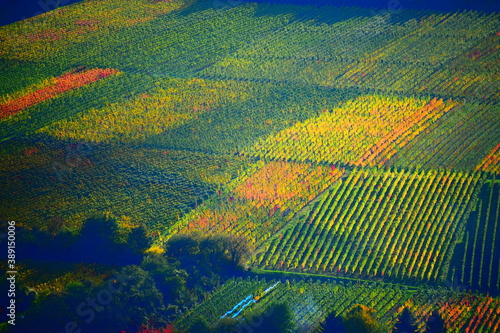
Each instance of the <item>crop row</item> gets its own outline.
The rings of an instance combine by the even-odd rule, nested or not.
[[[124,0],[103,2],[89,1],[75,4],[5,26],[0,27],[0,31],[4,37],[0,43],[3,57],[13,58],[21,60],[44,60],[54,56],[77,43],[91,40],[110,33],[152,20],[159,16],[179,9],[185,6],[184,1],[164,1],[152,2],[141,0],[134,3]]]
[[[498,92],[494,90],[494,81],[499,72],[494,67],[499,51],[492,46],[497,42],[498,23],[494,15],[483,15],[473,12],[421,16],[410,11],[404,11],[391,20],[382,14],[370,18],[354,17],[329,25],[317,23],[313,14],[309,17],[310,21],[295,21],[226,57],[201,72],[203,76],[219,78],[239,78],[298,82],[343,88],[353,86],[390,91],[418,93],[422,92],[452,96],[496,97]]]
[[[399,313],[405,307],[409,308],[415,316],[420,325],[420,329],[424,329],[424,323],[431,317],[434,311],[437,311],[444,321],[447,332],[488,333],[492,333],[497,332],[500,326],[500,301],[490,296],[481,296],[471,293],[442,288],[440,289],[424,289],[414,294],[398,311]]]
[[[495,154],[490,149],[499,143],[500,135],[498,129],[500,125],[500,117],[496,104],[482,102],[466,103],[460,104],[435,122],[430,124],[420,135],[403,147],[388,161],[386,165],[407,168],[414,168],[437,169],[442,168],[469,171],[476,170],[481,161],[489,158],[487,153]],[[495,161],[494,156],[488,166],[494,169]]]
[[[233,178],[244,168],[247,161],[243,158],[231,156],[214,156],[198,153],[151,149],[138,149],[88,144],[74,144],[50,141],[26,142],[13,141],[2,145],[2,180],[5,190],[0,197],[0,206],[3,211],[8,211],[12,218],[30,228],[37,227],[46,228],[54,218],[62,219],[64,227],[73,230],[78,230],[84,220],[97,214],[110,213],[125,225],[130,221],[135,225],[147,225],[151,232],[162,231]],[[7,153],[7,146],[14,146],[11,151]]]
[[[499,258],[500,235],[498,225],[500,222],[500,214],[499,185],[494,178],[487,181],[483,186],[480,195],[480,200],[474,213],[470,216],[465,237],[457,254],[451,273],[451,278],[460,283],[460,285],[479,290],[495,295],[500,291]]]
[[[54,98],[58,95],[70,90],[76,89],[83,86],[104,78],[110,75],[118,73],[118,71],[111,69],[94,69],[86,71],[73,73],[67,73],[53,79],[53,84],[34,91],[15,99],[8,100],[0,105],[0,119],[6,118],[29,107],[37,104],[48,99]]]
[[[433,99],[428,102],[411,98],[402,98],[390,96],[366,95],[345,103],[333,110],[325,110],[319,117],[307,119],[272,136],[260,140],[251,148],[246,150],[244,154],[272,159],[337,163],[366,166],[382,164],[427,127],[452,108],[456,103]]]
[[[255,265],[268,268],[360,276],[383,276],[401,279],[441,280],[446,273],[456,242],[461,237],[473,194],[478,190],[479,176],[448,172],[410,173],[405,171],[387,172],[372,170],[354,170],[344,182],[338,182],[316,202],[310,213],[297,219],[283,232],[276,235],[265,244],[264,249],[254,260]]]
[[[264,290],[269,283],[263,279],[254,278],[252,279],[248,277],[246,279],[238,278],[229,280],[210,295],[208,299],[192,310],[185,314],[177,320],[176,325],[177,329],[184,329],[189,328],[189,326],[196,317],[204,317],[209,323],[214,324],[229,310],[240,301],[259,290]]]
[[[483,160],[476,166],[475,171],[479,170],[500,174],[500,143],[495,146]]]
[[[74,140],[84,140],[90,142],[143,142],[146,138],[157,135],[172,127],[177,127],[191,119],[197,118],[201,114],[231,103],[238,103],[248,98],[251,93],[247,91],[248,85],[242,84],[235,85],[227,82],[193,79],[189,80],[167,79],[157,83],[157,87],[125,102],[111,104],[99,109],[91,109],[81,113],[73,119],[63,119],[40,131],[60,138],[68,138]]]
[[[261,244],[284,226],[298,211],[342,176],[344,170],[333,166],[315,166],[309,163],[267,162],[260,161],[250,166],[231,182],[196,209],[191,211],[173,226],[169,228],[160,241],[165,241],[174,233],[187,233],[197,230],[207,233],[215,234],[220,233],[230,233],[246,237],[253,244]]]
[[[116,1],[102,5],[93,1],[88,3],[75,5],[31,19],[16,23],[2,28],[7,38],[1,42],[5,51],[0,57],[3,71],[0,75],[6,82],[11,81],[12,85],[2,88],[2,92],[11,93],[79,66],[116,68],[123,72],[139,72],[163,76],[186,77],[188,72],[194,72],[208,65],[232,50],[254,39],[257,35],[266,33],[280,27],[289,20],[283,15],[255,17],[256,5],[237,6],[222,13],[208,3],[200,2],[186,7],[183,1],[149,3],[145,0],[133,5],[128,2]],[[32,66],[28,63],[19,63],[28,59],[40,61],[38,66]],[[113,57],[109,56],[108,50],[113,50]],[[229,39],[228,35],[239,36]]]
[[[330,313],[334,312],[338,315],[342,315],[351,307],[357,304],[363,304],[375,309],[377,315],[381,321],[388,322],[392,319],[389,315],[398,305],[410,297],[411,292],[403,288],[393,287],[385,288],[377,284],[363,283],[359,284],[345,283],[326,283],[301,281],[296,283],[286,283],[278,284],[276,288],[253,306],[247,310],[247,312],[262,313],[272,304],[286,303],[290,305],[294,314],[299,331],[306,332],[311,331],[318,326],[325,317]],[[244,319],[246,312],[242,316]]]
[[[281,283],[276,284],[276,281],[266,281],[266,279],[249,279],[243,280],[239,278],[227,282],[208,299],[177,322],[175,326],[179,328],[187,328],[189,321],[199,316],[204,317],[212,324],[216,324],[220,317],[248,295],[252,295],[256,303],[247,307],[236,319],[244,321],[245,316],[250,313],[263,314],[270,305],[278,303],[286,303],[290,305],[296,319],[299,331],[309,331],[318,327],[328,314],[334,311],[340,316],[353,305],[361,303],[372,307],[376,310],[379,317],[388,322],[392,320],[392,312],[409,298],[412,292],[404,287],[392,286],[386,286],[374,283],[365,283],[357,284],[332,281],[333,282],[291,281],[282,279]],[[264,293],[264,288],[275,286],[268,293]]]
[[[174,79],[122,73],[66,93],[31,107],[4,121],[0,132],[5,136],[23,136],[37,131],[65,140],[73,140],[89,142],[138,143],[175,149],[233,154],[254,143],[256,139],[285,128],[296,122],[318,115],[322,107],[333,108],[343,101],[359,95],[357,91],[327,91],[313,87],[275,85],[251,82],[196,79]],[[31,89],[39,89],[40,85],[34,85]]]
[[[334,312],[341,317],[349,308],[356,304],[362,304],[375,309],[378,319],[389,327],[393,326],[399,314],[406,306],[415,315],[419,329],[423,331],[425,324],[430,318],[433,312],[437,311],[444,321],[448,332],[454,333],[463,332],[496,332],[500,325],[500,300],[445,288],[434,289],[430,288],[422,288],[417,291],[401,286],[376,283],[356,283],[333,280],[326,282],[308,280],[292,281],[283,278],[277,283],[264,279],[245,279],[237,278],[227,282],[204,301],[176,322],[175,326],[180,329],[189,328],[190,321],[204,316],[210,324],[216,324],[223,315],[239,302],[249,295],[253,296],[255,303],[246,308],[236,319],[243,323],[249,314],[263,315],[268,308],[274,304],[285,303],[291,307],[299,331],[314,331],[330,313]],[[264,295],[263,290],[270,286],[276,286]],[[253,325],[250,321],[246,325]]]

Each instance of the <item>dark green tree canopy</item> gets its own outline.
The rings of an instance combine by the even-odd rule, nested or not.
[[[395,327],[394,327],[392,332],[395,333],[413,333],[417,332],[418,327],[415,323],[415,319],[413,315],[410,311],[408,307],[405,307],[402,312],[398,317],[396,321]]]
[[[346,332],[343,318],[342,317],[337,315],[338,314],[334,311],[333,311],[326,317],[325,321],[321,324],[321,328],[323,333],[344,333]]]
[[[284,333],[293,332],[296,326],[295,318],[289,304],[285,303],[272,304],[264,313],[257,314],[257,313],[250,315],[246,319],[245,323],[242,323],[241,331],[244,332],[249,331],[256,333]]]
[[[376,318],[375,311],[374,309],[360,304],[356,304],[346,313],[344,320],[345,327],[347,333],[377,333],[381,332],[381,327]]]

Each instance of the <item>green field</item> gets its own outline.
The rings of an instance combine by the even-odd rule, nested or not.
[[[245,308],[239,315],[237,311],[230,312],[245,323],[245,313],[258,313],[265,317],[265,309],[274,303],[286,302],[292,305],[293,314],[297,319],[298,331],[313,331],[317,329],[328,313],[334,311],[339,314],[344,313],[352,305],[358,303],[367,304],[376,310],[379,320],[391,326],[405,305],[417,314],[418,319],[422,319],[430,315],[429,310],[437,308],[441,310],[447,323],[448,332],[462,332],[473,329],[483,332],[496,332],[500,324],[498,317],[496,313],[500,306],[499,300],[489,297],[478,297],[459,291],[453,291],[444,288],[440,289],[426,288],[416,289],[386,284],[335,280],[324,281],[311,279],[297,281],[293,279],[271,280],[266,278],[260,278],[242,280],[238,279],[228,281],[211,295],[209,299],[178,320],[177,325],[181,329],[189,326],[193,319],[202,314],[206,316],[211,323],[217,322],[225,313],[230,311],[241,301],[249,296],[256,301]],[[477,313],[481,311],[488,313],[485,321],[481,322]],[[264,290],[276,286],[267,293],[263,294]],[[252,321],[247,323],[252,328]]]
[[[272,304],[289,303],[300,332],[313,332],[332,310],[341,315],[358,302],[374,308],[380,321],[390,327],[406,305],[416,314],[420,332],[433,310],[439,310],[450,332],[496,332],[500,326],[500,202],[499,197],[500,151],[500,14],[474,11],[444,12],[407,9],[380,12],[358,7],[319,7],[242,2],[219,9],[210,1],[182,0],[164,1],[86,0],[0,28],[0,220],[14,220],[22,230],[48,232],[52,237],[67,232],[76,237],[87,219],[105,215],[115,220],[124,234],[143,226],[151,247],[149,253],[163,254],[168,241],[178,235],[232,235],[244,238],[252,249],[245,266],[266,274],[217,282],[218,288],[192,309],[179,307],[175,326],[187,330],[192,319],[203,314],[211,325],[248,295],[257,300],[235,316],[239,321],[249,314],[263,314]],[[96,264],[87,268],[65,262],[50,270],[44,261],[22,260],[26,275],[22,282],[39,293],[60,293],[69,282],[102,281],[109,269]],[[262,291],[279,281],[269,273],[284,274],[272,291],[263,296]],[[321,281],[306,280],[320,274]]]

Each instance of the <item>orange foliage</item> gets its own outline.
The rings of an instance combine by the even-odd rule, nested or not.
[[[80,87],[99,80],[118,72],[116,69],[98,69],[98,68],[81,72],[71,73],[67,73],[55,78],[55,83],[49,86],[30,93],[16,99],[0,105],[0,119],[5,118],[34,105],[54,97],[67,91],[73,90]]]
[[[395,147],[402,147],[426,128],[429,120],[437,119],[456,105],[455,103],[450,103],[446,104],[441,100],[435,98],[415,112],[401,121],[401,123],[388,133],[381,139],[361,157],[353,164],[360,166],[373,165],[378,161],[378,165],[383,165],[397,152]]]
[[[491,172],[500,173],[500,143],[498,144],[497,144],[483,160],[479,165],[475,167],[475,171],[481,170],[484,171]]]
[[[27,38],[32,42],[34,42],[40,40],[53,41],[58,40],[63,38],[64,32],[59,30],[53,29],[47,29],[47,30],[40,32],[34,33],[27,35]]]
[[[493,310],[490,306],[493,300],[493,298],[487,296],[481,304],[476,308],[476,312],[470,321],[468,325],[465,330],[465,332],[470,333],[478,331],[479,327],[485,324],[491,327],[489,324],[495,318],[492,318]]]
[[[233,212],[226,210],[217,210],[207,209],[202,212],[197,218],[189,222],[188,226],[189,230],[195,229],[200,230],[204,230],[209,229],[216,225],[224,229],[225,229],[238,220],[239,216]]]
[[[275,210],[279,209],[288,208],[297,201],[307,202],[313,199],[317,194],[317,190],[322,191],[327,186],[322,186],[318,183],[326,178],[335,181],[342,175],[342,171],[338,169],[330,171],[327,167],[314,167],[309,164],[290,163],[279,161],[277,162],[271,162],[258,171],[239,186],[234,191],[237,196],[248,200],[258,207],[264,206],[269,207]]]
[[[216,234],[221,232],[241,235],[247,238],[251,244],[260,243],[277,231],[297,212],[320,193],[324,191],[342,176],[344,169],[332,166],[314,166],[310,163],[277,162],[261,162],[259,166],[242,176],[233,190],[226,193],[218,190],[217,194],[218,200],[211,203],[203,204],[183,218],[178,225],[173,227],[175,233],[185,233],[197,230],[205,233]]]

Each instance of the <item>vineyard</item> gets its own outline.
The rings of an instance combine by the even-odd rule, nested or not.
[[[498,294],[500,287],[499,266],[500,260],[499,256],[500,236],[498,228],[500,212],[500,184],[495,183],[495,175],[493,178],[482,187],[480,195],[480,200],[475,212],[471,214],[465,236],[465,240],[460,249],[456,251],[456,264],[451,271],[452,279],[457,280],[463,286],[468,286],[473,288]]]
[[[91,144],[81,145],[57,142],[46,138],[35,143],[13,142],[3,147],[2,155],[4,158],[0,170],[10,181],[4,185],[10,191],[0,194],[0,208],[28,228],[40,227],[45,229],[55,219],[62,219],[65,227],[73,231],[78,230],[84,220],[97,214],[107,212],[117,218],[125,226],[148,225],[153,236],[159,234],[165,227],[174,223],[181,215],[190,210],[238,174],[247,162],[242,158],[225,156],[208,156],[204,154],[168,150],[123,148]]]
[[[340,162],[346,164],[365,166],[383,165],[399,149],[425,129],[431,123],[453,108],[455,104],[451,102],[445,103],[441,100],[434,99],[428,102],[409,99],[401,99],[382,96],[364,96],[352,101],[348,101],[338,109],[326,110],[319,117],[300,122],[289,128],[256,144],[257,145],[246,154],[271,159],[289,159],[299,161],[325,162],[334,163]]]
[[[206,69],[201,73],[209,77],[250,78],[258,80],[288,81],[342,88],[353,86],[390,92],[435,93],[445,96],[486,98],[497,98],[499,93],[494,82],[498,70],[493,64],[499,56],[498,48],[491,45],[498,42],[498,22],[496,16],[469,12],[446,14],[430,14],[408,10],[392,15],[390,13],[368,17],[361,9],[358,16],[353,18],[351,8],[337,8],[325,9],[321,8],[307,17],[302,17],[272,35],[265,36],[255,43],[241,49],[233,55]],[[444,69],[435,74],[436,69],[440,68],[447,62],[452,62]]]
[[[317,166],[310,164],[304,164],[281,162],[270,162],[266,163],[261,161],[254,164],[225,186],[225,190],[219,190],[215,196],[206,201],[199,207],[191,211],[170,228],[160,241],[164,242],[173,234],[200,231],[211,234],[224,233],[229,233],[240,236],[244,236],[252,243],[256,245],[262,244],[266,239],[271,237],[284,226],[299,211],[316,197],[317,193],[325,191],[330,184],[335,182],[343,175],[343,169],[337,168],[333,165],[329,167]]]
[[[491,151],[481,162],[481,163],[476,166],[475,171],[481,170],[494,173],[496,174],[500,174],[500,144],[497,144]]]
[[[41,131],[59,138],[77,140],[83,139],[88,142],[144,142],[147,138],[161,133],[172,127],[177,127],[190,120],[198,117],[205,112],[250,98],[252,94],[245,85],[236,85],[229,82],[216,82],[197,79],[185,80],[177,80],[171,79],[157,84],[154,90],[143,94],[131,100],[121,103],[115,103],[100,109],[93,109],[79,114],[77,119],[69,121],[65,119],[52,124],[49,129],[44,127]]]
[[[320,322],[332,311],[341,314],[353,305],[364,301],[376,309],[380,317],[387,321],[391,320],[391,314],[397,310],[397,304],[403,303],[416,291],[405,288],[388,287],[378,284],[358,284],[339,282],[312,282],[301,281],[297,282],[287,280],[277,284],[272,290],[264,295],[264,290],[275,285],[276,281],[267,281],[263,279],[254,278],[245,280],[237,279],[227,282],[206,301],[178,321],[177,325],[180,329],[188,327],[189,321],[203,313],[211,324],[216,323],[223,314],[247,296],[251,295],[256,302],[238,315],[243,319],[248,311],[263,313],[267,307],[274,303],[286,302],[291,305],[295,316],[298,320],[298,331],[307,332],[317,327]]]
[[[388,161],[386,165],[407,168],[422,168],[429,169],[450,168],[463,171],[481,170],[491,172],[495,172],[499,160],[495,153],[498,149],[496,144],[500,126],[500,109],[496,105],[482,102],[470,103],[466,102],[445,115],[432,124],[414,140],[404,147]]]
[[[95,70],[89,70],[82,73],[68,73],[52,80],[48,80],[42,83],[44,87],[16,99],[9,99],[0,105],[0,118],[6,118],[22,110],[39,103],[45,100],[50,99],[66,91],[75,89],[79,87],[117,73],[118,72],[110,69],[102,70],[97,69]],[[50,81],[53,81],[53,84],[49,85]]]
[[[500,304],[499,300],[490,296],[482,296],[461,291],[455,291],[444,289],[434,290],[436,289],[424,290],[416,294],[403,305],[410,308],[421,321],[425,318],[431,316],[433,311],[438,311],[442,316],[448,332],[497,332],[500,326],[499,310]]]
[[[500,66],[500,14],[466,10],[451,12],[412,9],[378,10],[357,7],[309,6],[244,1],[156,0],[85,0],[0,28],[0,220],[12,220],[27,233],[38,230],[50,238],[67,231],[76,237],[87,219],[103,215],[116,221],[122,237],[143,225],[152,255],[168,254],[168,242],[176,235],[232,236],[246,240],[250,248],[242,277],[216,282],[217,289],[193,308],[177,307],[175,328],[188,329],[191,321],[202,316],[213,326],[223,318],[235,318],[240,322],[281,302],[290,303],[299,332],[314,332],[332,310],[341,315],[358,302],[375,309],[380,322],[390,328],[406,305],[416,317],[421,332],[434,311],[441,313],[449,332],[500,332]],[[91,263],[53,263],[20,260],[21,283],[45,295],[62,293],[68,283],[87,280],[102,282],[110,268]],[[315,276],[322,281],[305,280]]]
[[[399,279],[420,279],[440,282],[445,276],[455,245],[462,237],[466,217],[471,209],[469,201],[477,195],[479,176],[445,172],[418,173],[357,170],[352,172],[346,180],[338,183],[317,201],[309,214],[301,216],[283,232],[278,234],[266,245],[265,250],[255,258],[256,265],[267,268],[313,272],[330,272],[364,277],[375,276]]]
[[[43,293],[62,292],[64,288],[68,283],[77,282],[83,282],[89,278],[94,283],[100,283],[111,275],[110,267],[102,265],[94,264],[88,265],[80,264],[45,262],[40,262],[26,261],[20,267],[24,273],[19,282],[28,288],[39,293]],[[6,265],[1,267],[6,269]]]
[[[245,322],[244,317],[250,313],[264,313],[265,309],[274,304],[281,302],[291,304],[294,315],[298,320],[298,332],[310,332],[317,328],[329,313],[334,312],[339,316],[355,304],[366,304],[375,309],[379,319],[390,327],[406,305],[414,312],[421,330],[434,309],[438,309],[442,315],[448,332],[496,332],[500,326],[500,301],[494,298],[445,289],[420,288],[419,290],[379,283],[356,283],[339,280],[322,281],[302,280],[297,281],[285,279],[278,281],[255,278],[243,280],[239,278],[227,282],[210,296],[207,300],[177,321],[175,326],[181,329],[188,328],[193,319],[201,315],[205,316],[210,324],[215,324],[232,307],[250,296],[256,302],[246,308],[236,317]],[[272,290],[264,294],[265,289],[276,285]]]

